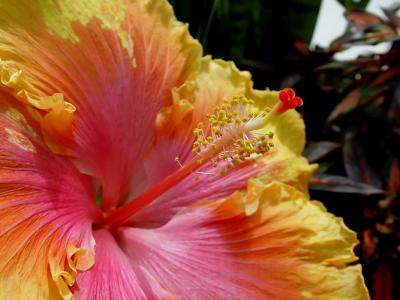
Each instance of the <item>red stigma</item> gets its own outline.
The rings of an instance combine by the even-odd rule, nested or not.
[[[297,96],[295,97],[291,100],[295,103],[295,107],[301,107],[303,104],[303,100],[299,97]]]
[[[281,107],[280,111],[283,112],[289,109],[293,109],[297,107],[299,107],[303,105],[303,101],[300,97],[296,96],[294,90],[290,88],[283,88],[279,93],[279,98],[281,102]]]

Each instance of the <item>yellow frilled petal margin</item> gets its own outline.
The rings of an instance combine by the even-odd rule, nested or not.
[[[76,247],[71,244],[67,248],[66,257],[64,256],[56,255],[49,260],[50,270],[51,275],[54,282],[60,294],[64,300],[73,300],[74,298],[73,294],[70,288],[74,285],[76,276],[78,271],[85,271],[92,267],[94,263],[95,259],[94,253],[89,252],[85,249]]]
[[[78,248],[71,244],[65,248],[63,241],[58,239],[57,235],[47,239],[39,235],[32,234],[30,229],[28,233],[20,232],[18,239],[14,239],[14,242],[26,242],[23,248],[19,250],[20,244],[14,245],[12,249],[19,249],[13,253],[8,247],[8,251],[4,256],[4,261],[0,264],[2,268],[0,271],[1,281],[0,299],[9,299],[13,300],[28,299],[48,299],[55,300],[59,299],[70,300],[74,299],[73,293],[71,288],[74,284],[78,272],[87,270],[94,265],[94,254],[93,250]],[[29,240],[32,236],[36,237],[34,243]],[[45,235],[49,233],[41,232]],[[1,237],[6,240],[7,237]]]
[[[308,299],[333,300],[364,300],[369,299],[368,291],[364,283],[360,265],[347,265],[358,260],[353,250],[358,243],[356,233],[352,231],[344,224],[343,219],[328,213],[322,203],[308,200],[305,195],[293,188],[277,183],[273,183],[264,190],[260,201],[266,201],[269,205],[264,208],[281,211],[286,216],[282,216],[282,220],[286,220],[295,226],[299,226],[303,232],[303,236],[296,253],[304,263],[304,280],[309,286],[303,288],[303,295],[308,295]]]
[[[79,42],[79,38],[73,30],[72,25],[75,21],[85,26],[94,18],[98,18],[105,28],[109,29],[117,33],[121,40],[122,45],[131,53],[132,49],[130,40],[127,34],[122,28],[122,24],[125,19],[125,15],[128,1],[122,0],[88,0],[84,1],[76,0],[59,0],[55,1],[41,0],[34,1],[28,0],[19,0],[18,2],[10,0],[4,0],[0,2],[0,11],[6,11],[8,14],[0,14],[0,24],[5,23],[5,26],[11,24],[19,26],[33,33],[43,31],[43,24],[53,33],[74,43]],[[40,17],[40,20],[33,19],[32,16]]]
[[[61,93],[56,93],[50,96],[39,96],[32,85],[25,79],[23,73],[13,61],[5,61],[0,59],[0,88],[12,94],[17,99],[23,103],[34,108],[30,110],[33,118],[40,122],[46,138],[50,137],[56,140],[62,140],[65,142],[71,139],[72,135],[72,129],[73,115],[75,111],[75,107],[70,103],[66,101]]]
[[[327,212],[325,208],[320,202],[309,200],[307,195],[288,185],[277,182],[265,185],[256,179],[249,179],[247,192],[235,193],[230,197],[215,204],[218,217],[222,219],[230,215],[237,214],[240,210],[246,215],[248,220],[246,224],[252,228],[259,223],[268,222],[270,237],[265,233],[268,246],[272,247],[276,244],[283,243],[279,240],[274,240],[274,233],[286,233],[291,245],[296,244],[295,249],[287,249],[286,259],[294,259],[293,268],[294,273],[298,273],[297,280],[289,284],[290,288],[298,290],[299,296],[295,299],[342,300],[366,300],[370,299],[361,271],[361,265],[357,264],[348,265],[358,260],[353,250],[357,243],[356,233],[352,231],[344,224],[343,220]]]

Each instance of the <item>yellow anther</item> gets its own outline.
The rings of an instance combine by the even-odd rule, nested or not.
[[[214,113],[207,115],[207,126],[200,122],[193,131],[195,138],[193,145],[192,152],[198,155],[197,163],[202,164],[209,162],[213,168],[218,168],[218,161],[226,161],[226,166],[219,170],[222,176],[228,170],[239,164],[246,159],[253,158],[252,154],[262,155],[269,151],[273,145],[272,141],[273,135],[271,132],[260,134],[258,130],[264,128],[269,121],[270,117],[266,110],[260,110],[252,105],[256,103],[243,95],[239,95],[228,99],[222,99],[219,106],[215,107]],[[207,134],[208,128],[211,133]]]
[[[236,165],[240,163],[240,158],[237,156],[236,156],[232,158],[232,163]]]
[[[199,179],[199,176],[197,175],[196,175],[192,178],[196,181],[200,180]]]

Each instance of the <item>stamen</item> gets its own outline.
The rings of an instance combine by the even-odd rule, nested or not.
[[[264,122],[259,122],[267,116],[269,109],[259,112],[255,106],[254,101],[249,99],[244,96],[235,96],[230,100],[224,99],[222,104],[215,109],[213,114],[207,116],[209,123],[209,128],[206,130],[203,123],[199,123],[193,132],[196,138],[193,144],[192,153],[196,154],[205,161],[209,161],[213,157],[212,166],[217,168],[219,160],[227,163],[226,167],[230,169],[235,165],[255,154],[262,155],[270,150],[272,133],[268,133],[267,136],[258,134],[254,131],[264,127]],[[254,127],[248,124],[261,123]],[[221,170],[222,174],[226,172]]]
[[[264,127],[275,118],[288,110],[302,105],[302,99],[297,97],[292,89],[287,88],[280,91],[279,96],[280,101],[271,109],[267,108],[261,111],[256,108],[254,101],[242,96],[236,96],[229,100],[223,98],[223,103],[215,109],[213,113],[207,116],[209,124],[207,128],[201,121],[193,131],[195,138],[192,149],[194,156],[188,163],[181,164],[179,157],[175,157],[175,161],[179,164],[180,168],[160,182],[150,188],[141,195],[113,211],[100,222],[100,226],[116,227],[123,224],[137,212],[151,203],[162,194],[193,173],[195,181],[199,180],[199,175],[224,175],[237,165],[246,160],[255,156],[263,155],[275,146],[272,140],[275,135],[271,132],[265,133]],[[218,172],[202,172],[196,171],[209,162],[214,169],[220,167]]]
[[[181,168],[183,167],[182,163],[180,161],[179,157],[177,156],[176,155],[175,160]]]

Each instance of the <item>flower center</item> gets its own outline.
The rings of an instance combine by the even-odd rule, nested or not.
[[[196,138],[191,152],[199,157],[198,162],[201,163],[210,161],[215,168],[221,160],[228,163],[228,168],[238,164],[253,155],[262,155],[269,151],[273,145],[272,141],[273,133],[258,132],[258,129],[262,129],[265,125],[269,109],[264,111],[259,112],[255,110],[254,101],[242,96],[235,96],[230,100],[224,99],[222,104],[215,109],[213,114],[207,115],[209,123],[208,129],[206,130],[203,123],[199,123],[193,132]]]
[[[260,111],[256,108],[253,100],[248,99],[244,96],[236,96],[229,100],[224,99],[222,104],[215,109],[213,114],[207,116],[209,124],[206,128],[202,122],[194,129],[195,141],[191,150],[195,156],[177,170],[158,183],[149,188],[142,194],[109,214],[97,225],[111,227],[117,227],[123,224],[136,213],[151,203],[168,190],[190,175],[195,173],[204,163],[211,162],[213,167],[217,167],[219,162],[223,161],[227,163],[228,169],[251,157],[266,154],[272,146],[273,133],[264,131],[265,126],[277,117],[288,110],[301,106],[303,102],[300,97],[296,97],[293,89],[287,88],[279,92],[279,102],[271,109]],[[221,169],[221,176],[225,173],[226,169]]]

